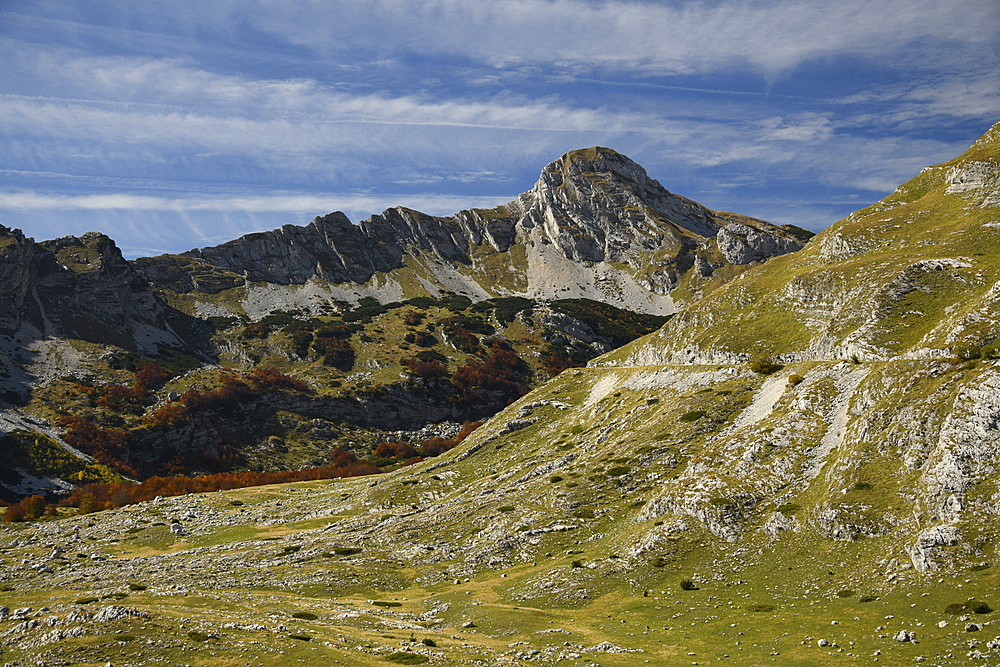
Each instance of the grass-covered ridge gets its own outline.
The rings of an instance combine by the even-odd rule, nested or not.
[[[668,356],[688,347],[740,354],[758,353],[826,358],[886,358],[897,355],[953,354],[957,348],[972,347],[991,352],[997,339],[1000,268],[1000,227],[996,223],[998,197],[989,195],[996,182],[965,189],[953,185],[972,164],[997,164],[1000,141],[995,127],[966,153],[952,161],[926,169],[884,200],[856,213],[825,230],[799,252],[775,258],[720,287],[669,323],[663,330],[658,347]]]

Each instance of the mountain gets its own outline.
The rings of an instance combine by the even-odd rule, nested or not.
[[[686,198],[670,193],[634,162],[611,149],[598,147],[570,152],[546,167],[534,187],[508,204],[491,209],[469,209],[448,217],[435,217],[405,208],[393,208],[353,225],[341,212],[319,217],[304,227],[289,225],[278,230],[247,235],[229,243],[176,255],[137,259],[134,264],[153,284],[186,297],[203,313],[231,314],[236,303],[253,318],[280,308],[302,308],[316,314],[330,300],[356,301],[365,295],[383,303],[453,292],[477,300],[490,297],[519,296],[535,299],[588,298],[635,311],[666,315],[710,284],[713,273],[721,269],[724,278],[735,274],[734,268],[800,249],[812,233],[790,226],[778,226],[736,214],[714,212]]]
[[[888,198],[833,225],[801,251],[754,267],[671,318],[660,330],[559,376],[510,405],[449,452],[378,477],[312,482],[170,498],[6,530],[0,536],[10,606],[47,606],[43,614],[21,608],[1,639],[6,660],[98,662],[123,658],[170,662],[238,651],[244,660],[362,664],[710,664],[826,664],[845,659],[878,664],[991,664],[1000,653],[995,623],[1000,577],[996,563],[1000,509],[1000,366],[996,344],[1000,267],[997,182],[1000,124],[957,159],[924,171]],[[44,559],[52,544],[77,557]]]
[[[3,368],[0,399],[23,408],[0,419],[19,472],[0,480],[0,491],[13,501],[27,490],[110,478],[95,462],[132,476],[241,470],[280,470],[323,465],[333,449],[346,448],[369,459],[385,440],[404,442],[409,451],[430,438],[455,435],[462,423],[482,420],[563,368],[580,365],[658,327],[678,303],[710,290],[758,262],[800,248],[811,233],[727,213],[717,213],[667,191],[634,162],[610,149],[593,148],[567,154],[545,168],[536,186],[509,205],[440,218],[397,207],[353,226],[340,212],[320,217],[305,227],[289,226],[183,254],[126,261],[112,240],[98,233],[37,243],[14,230],[5,230],[2,300],[7,307],[0,343]],[[61,452],[70,452],[75,462],[47,464]]]

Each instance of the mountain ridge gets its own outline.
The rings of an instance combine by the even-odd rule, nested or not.
[[[744,265],[801,248],[811,233],[733,214],[718,214],[684,197],[670,193],[633,161],[610,149],[598,147],[569,152],[544,168],[535,186],[512,201],[491,209],[467,209],[450,216],[431,216],[403,207],[393,207],[353,225],[341,212],[322,216],[302,227],[287,225],[275,231],[254,233],[220,245],[174,255],[136,259],[133,263],[152,282],[183,293],[199,290],[214,293],[260,281],[283,285],[303,285],[314,278],[332,284],[337,296],[353,302],[366,295],[384,302],[453,291],[477,300],[498,296],[591,298],[634,310],[665,314],[677,309],[670,295],[696,269],[698,283],[723,266]],[[392,277],[409,270],[406,285]]]

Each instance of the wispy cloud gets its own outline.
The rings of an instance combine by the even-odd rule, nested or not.
[[[338,210],[355,210],[381,211],[391,207],[403,205],[435,214],[453,213],[461,209],[490,207],[513,200],[514,196],[468,196],[429,194],[384,194],[376,196],[367,194],[343,195],[308,194],[273,194],[265,196],[194,197],[169,197],[131,194],[73,195],[32,192],[0,192],[0,208],[28,210],[141,211],[162,211],[171,212],[184,211],[217,212],[237,211],[246,213],[279,212],[296,214],[323,213]]]

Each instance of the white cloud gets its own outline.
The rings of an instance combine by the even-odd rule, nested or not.
[[[262,196],[170,197],[117,193],[94,195],[76,195],[36,192],[0,192],[0,209],[40,210],[129,211],[278,213],[313,214],[324,213],[336,210],[356,210],[381,211],[394,206],[405,206],[435,214],[451,213],[468,208],[490,207],[511,201],[516,196],[472,196],[425,194],[390,194],[380,195],[360,194],[338,195],[314,194],[273,194]]]

